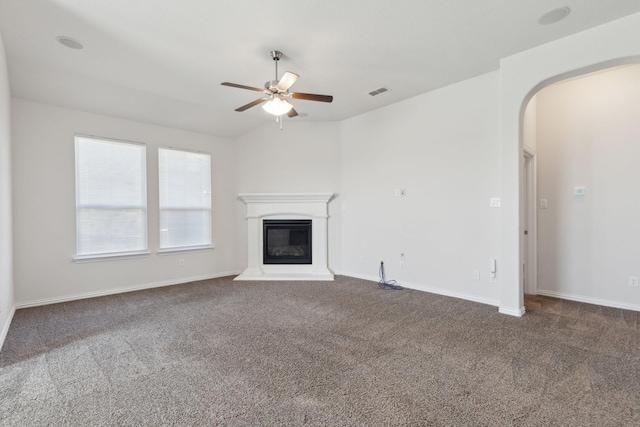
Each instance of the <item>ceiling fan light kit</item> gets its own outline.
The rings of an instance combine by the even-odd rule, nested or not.
[[[282,123],[281,116],[285,114],[291,118],[298,115],[292,104],[288,102],[286,98],[298,99],[332,103],[333,97],[329,95],[322,95],[294,92],[289,92],[289,88],[296,82],[299,77],[297,74],[288,71],[284,73],[281,79],[278,79],[278,62],[282,56],[282,52],[274,50],[269,53],[275,62],[275,80],[267,81],[264,86],[264,89],[227,82],[220,83],[221,85],[255,91],[262,92],[268,96],[260,98],[236,109],[235,111],[241,112],[255,106],[263,103],[262,108],[267,112],[276,116],[276,122],[280,123],[280,129],[282,129]]]
[[[262,108],[269,113],[276,116],[280,116],[289,112],[293,107],[292,105],[280,96],[274,95],[270,100],[263,104]]]

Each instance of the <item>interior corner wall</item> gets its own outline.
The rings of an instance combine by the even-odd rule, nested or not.
[[[340,188],[341,167],[340,162],[340,128],[338,122],[296,122],[285,118],[283,131],[271,121],[255,130],[235,139],[235,166],[236,198],[238,193],[302,193],[306,192],[325,193],[334,193],[334,198],[328,203],[328,266],[336,274],[341,274],[341,211],[339,207],[342,199]],[[236,199],[238,248],[237,256],[241,266],[247,266],[247,241],[246,206],[241,201]]]
[[[0,35],[0,350],[1,350],[15,309],[14,302],[12,236],[12,198],[11,175],[12,164],[11,159],[11,137],[10,90],[4,45]]]
[[[640,277],[640,251],[637,246],[640,233],[640,193],[636,190],[640,179],[640,119],[640,65],[631,65],[549,86],[538,93],[537,118],[538,150],[538,197],[548,199],[548,209],[538,209],[538,293],[600,304],[640,310],[640,289],[629,285],[629,276]],[[575,187],[585,187],[585,196],[574,196]]]
[[[490,260],[499,257],[500,209],[490,207],[490,198],[500,197],[499,72],[492,72],[349,119],[342,122],[342,264],[345,274],[377,281],[380,262],[384,261],[387,279],[396,279],[402,286],[498,305],[500,294],[500,276],[497,283],[491,282],[489,274]],[[473,270],[478,270],[480,280],[474,280]],[[401,253],[405,258],[405,268],[401,268]]]
[[[147,287],[159,286],[238,273],[235,258],[235,229],[229,226],[235,219],[235,195],[229,177],[233,176],[233,143],[229,139],[110,117],[17,99],[12,99],[12,112],[14,267],[15,298],[18,307],[119,292]],[[142,258],[114,259],[98,262],[73,263],[76,250],[75,233],[75,166],[74,133],[86,134],[144,143],[147,148],[148,235],[150,255]],[[209,152],[212,157],[213,250],[175,253],[158,255],[159,240],[158,183],[157,148],[162,146]],[[179,267],[179,259],[184,259],[184,267]]]

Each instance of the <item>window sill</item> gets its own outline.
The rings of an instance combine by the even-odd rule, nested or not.
[[[141,258],[146,257],[150,255],[150,251],[142,251],[140,252],[114,253],[110,254],[81,255],[77,256],[73,258],[73,262],[78,263],[98,262],[105,261],[110,261],[124,259],[128,259]]]
[[[168,255],[176,253],[203,251],[214,250],[214,245],[203,245],[201,246],[195,246],[183,247],[169,248],[159,249],[157,252],[158,255]]]

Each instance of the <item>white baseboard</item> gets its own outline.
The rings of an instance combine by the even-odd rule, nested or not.
[[[405,288],[451,297],[493,306],[499,307],[500,301],[491,299],[478,297],[462,293],[454,292],[441,288],[422,285],[423,284],[416,284],[402,281],[399,285]],[[376,282],[377,283],[380,279],[374,276],[368,276],[345,272],[340,275]]]
[[[537,294],[540,295],[580,302],[597,305],[635,311],[640,311],[640,305],[617,301],[597,298],[561,292],[537,289]]]
[[[7,335],[14,315],[16,310],[16,305],[14,305],[11,309],[8,317],[0,332],[0,353]]]
[[[196,281],[206,280],[236,275],[241,273],[234,271],[232,272],[222,272],[211,275],[200,276],[183,278],[165,281],[155,282],[137,285],[97,291],[43,299],[20,302],[16,303],[15,308],[17,309],[41,306],[58,303],[117,294],[154,288],[183,284]]]
[[[498,311],[501,315],[502,314],[518,317],[522,317],[526,312],[526,310],[524,306],[518,309],[514,309],[502,307],[500,307]]]

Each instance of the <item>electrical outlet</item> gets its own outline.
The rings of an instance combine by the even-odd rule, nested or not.
[[[481,280],[480,279],[480,271],[476,269],[477,270],[473,270],[473,279],[477,281]]]
[[[179,259],[179,265],[180,267],[184,267],[185,266],[185,262],[184,259]]]
[[[490,207],[500,207],[501,205],[501,199],[499,198],[490,198]]]
[[[639,285],[639,280],[638,276],[629,276],[629,286],[632,287],[638,287]]]

